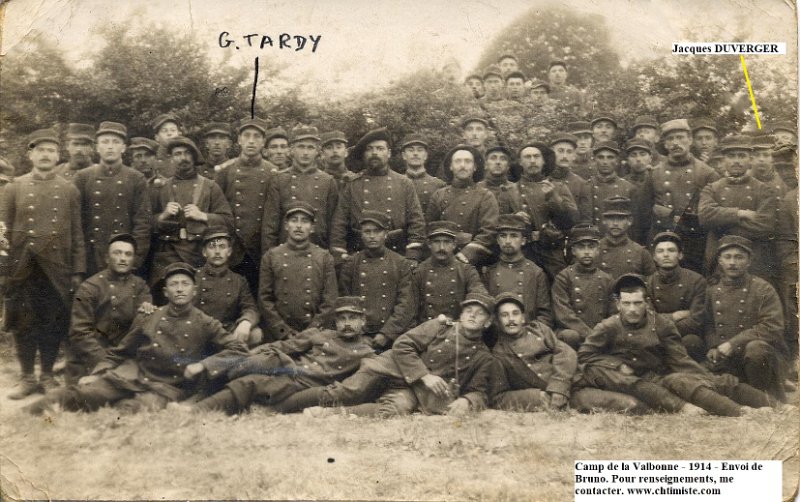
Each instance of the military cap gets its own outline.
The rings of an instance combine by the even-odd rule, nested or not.
[[[451,166],[452,157],[459,151],[467,151],[472,154],[474,161],[475,169],[473,173],[473,180],[477,182],[483,178],[485,165],[485,160],[480,151],[473,147],[465,144],[459,144],[448,151],[442,162],[444,177],[451,182],[453,177]]]
[[[287,205],[284,216],[284,218],[287,218],[293,214],[299,212],[306,214],[312,221],[315,219],[316,214],[316,210],[313,206],[306,202],[302,201],[293,201]]]
[[[551,60],[548,65],[548,70],[555,66],[561,66],[567,69],[567,65],[565,61],[558,59],[554,59],[556,60]]]
[[[588,241],[599,242],[601,238],[600,231],[594,226],[588,223],[579,223],[571,228],[568,238],[571,245],[575,244],[579,242]]]
[[[724,158],[719,148],[715,148],[711,153],[709,157],[709,162],[722,160]]]
[[[252,118],[246,118],[240,121],[237,131],[240,135],[244,129],[249,128],[254,128],[258,130],[266,136],[268,129],[266,121],[258,117],[254,117]]]
[[[539,79],[534,79],[531,83],[530,87],[531,89],[535,89],[540,87],[544,87],[547,91],[549,93],[551,89],[549,83]]]
[[[631,200],[628,198],[620,196],[614,196],[608,198],[603,201],[603,210],[602,215],[606,216],[610,215],[631,216]]]
[[[502,72],[499,66],[495,64],[491,64],[484,69],[483,76],[484,80],[490,76],[494,75],[502,79]]]
[[[644,115],[642,116],[637,116],[634,121],[633,125],[631,127],[631,131],[634,132],[637,128],[642,127],[650,127],[655,129],[659,129],[659,125],[655,117],[651,116]]]
[[[614,141],[602,141],[597,144],[593,146],[592,151],[593,153],[597,153],[598,151],[605,150],[609,150],[613,151],[618,154],[620,153],[620,149],[618,143]]]
[[[753,150],[772,150],[775,142],[773,137],[771,135],[764,133],[759,133],[751,136],[751,146]]]
[[[512,156],[512,152],[509,147],[502,143],[493,143],[488,145],[485,151],[485,155],[488,159],[489,154],[497,151],[505,153],[510,160]]]
[[[577,135],[578,134],[592,134],[591,128],[591,124],[586,121],[576,121],[574,122],[570,122],[567,126],[568,131],[573,134]]]
[[[113,134],[121,137],[123,141],[127,140],[127,127],[123,124],[115,122],[109,121],[101,122],[95,134],[96,138],[102,135],[107,134]]]
[[[612,288],[612,291],[615,296],[619,297],[621,290],[626,288],[635,287],[640,287],[646,289],[646,283],[644,278],[640,275],[632,273],[627,273],[620,276],[615,282]]]
[[[355,159],[359,160],[362,159],[367,146],[374,141],[385,141],[391,149],[391,139],[387,127],[382,127],[368,131],[364,136],[363,135],[352,148],[348,155],[351,159]]]
[[[272,128],[265,131],[265,144],[268,145],[272,139],[281,138],[288,140],[289,136],[286,130],[282,127],[278,126],[279,127]]]
[[[693,133],[701,129],[707,129],[713,132],[717,135],[718,131],[715,124],[711,120],[704,118],[697,118],[699,119],[694,119],[690,122],[691,128],[691,132]]]
[[[652,248],[655,248],[658,243],[663,242],[672,242],[676,244],[679,250],[683,250],[683,243],[681,237],[677,233],[670,231],[665,231],[659,233],[655,235],[652,241]]]
[[[347,139],[345,135],[342,131],[335,130],[323,133],[320,135],[321,146],[324,146],[329,143],[336,142],[348,143]]]
[[[625,143],[625,151],[628,152],[635,149],[640,149],[645,150],[652,154],[654,147],[650,141],[640,138],[632,138]]]
[[[494,299],[487,294],[474,292],[471,292],[466,295],[464,300],[460,304],[462,308],[473,304],[477,304],[483,307],[487,312],[491,314],[494,310]]]
[[[517,157],[520,157],[523,150],[529,147],[537,148],[541,152],[545,162],[541,173],[545,176],[549,176],[549,175],[555,167],[555,154],[548,144],[543,142],[529,139],[522,144],[517,151]]]
[[[744,237],[736,235],[726,235],[719,239],[716,254],[717,257],[726,249],[733,247],[738,247],[744,249],[748,254],[752,256],[752,241]]]
[[[61,144],[57,134],[55,130],[49,128],[47,129],[40,129],[33,132],[28,136],[28,148],[31,149],[43,142],[50,142],[55,143],[59,146]]]
[[[388,230],[391,228],[391,219],[389,215],[383,212],[375,210],[364,210],[358,223],[363,226],[365,223],[369,222],[373,223],[381,228],[381,229]]]
[[[502,304],[510,302],[517,304],[520,308],[522,312],[525,312],[525,307],[524,302],[521,296],[515,293],[508,291],[499,294],[494,297],[494,310],[496,314],[496,312]]]
[[[592,119],[590,124],[592,127],[597,123],[601,121],[608,121],[614,124],[615,127],[619,127],[616,118],[611,114],[607,112],[598,112]]]
[[[723,138],[719,143],[719,150],[723,153],[732,150],[743,150],[752,151],[752,147],[750,139],[749,137],[738,135],[733,135]]]
[[[70,123],[67,125],[66,136],[65,136],[67,140],[82,139],[92,142],[95,140],[95,128],[89,124],[77,123]]]
[[[788,121],[784,121],[778,122],[772,127],[772,132],[781,131],[785,131],[790,132],[794,134],[796,133],[796,124],[792,122]]]
[[[196,282],[195,277],[196,270],[188,264],[183,262],[176,262],[168,265],[165,269],[162,278],[163,282],[173,275],[179,274],[183,274],[187,275],[191,278],[193,282]]]
[[[465,83],[472,79],[478,79],[482,81],[483,79],[484,78],[480,75],[476,73],[471,73],[473,74],[468,74],[464,79],[464,81]]]
[[[691,127],[686,119],[675,119],[663,123],[660,127],[660,133],[662,137],[673,131],[684,131],[691,132]]]
[[[501,214],[498,218],[497,230],[514,230],[523,232],[526,230],[527,224],[526,220],[521,215],[515,214]]]
[[[141,149],[145,149],[150,151],[151,153],[156,154],[159,148],[158,142],[149,138],[141,137],[133,137],[130,141],[130,145],[127,150]]]
[[[475,115],[470,115],[463,118],[460,124],[462,129],[466,127],[469,123],[475,122],[479,122],[488,128],[489,124],[488,120],[482,117]]]
[[[164,124],[168,122],[173,122],[179,127],[181,126],[181,122],[179,118],[174,114],[170,113],[166,113],[158,116],[153,120],[152,125],[153,131],[157,133]]]
[[[421,134],[417,133],[410,133],[403,137],[400,145],[400,149],[402,150],[409,146],[416,144],[423,146],[427,149],[431,148],[428,143]]]
[[[11,182],[15,174],[15,169],[13,165],[4,157],[0,157],[0,181]]]
[[[458,225],[451,221],[442,220],[438,221],[432,221],[427,224],[427,238],[432,238],[439,235],[445,235],[454,239],[458,236],[460,229]]]
[[[212,122],[207,124],[203,132],[203,137],[205,137],[214,134],[221,134],[232,138],[232,133],[231,129],[230,124],[223,122]]]
[[[499,62],[505,59],[513,59],[513,60],[518,62],[518,58],[513,54],[509,53],[505,53],[498,57],[497,61]]]
[[[289,139],[289,143],[294,143],[298,141],[305,140],[312,140],[317,142],[321,141],[317,127],[312,126],[302,125],[297,125],[291,130],[291,134]]]
[[[184,146],[190,149],[194,156],[195,164],[200,164],[204,161],[201,153],[199,149],[194,142],[190,139],[184,136],[177,136],[170,139],[167,145],[167,151],[171,154],[174,148],[181,146]]]
[[[137,243],[134,237],[129,233],[118,233],[111,236],[108,241],[109,248],[114,242],[126,242],[132,245],[135,251],[137,247]]]
[[[225,226],[216,226],[214,227],[210,227],[204,232],[203,237],[203,245],[215,239],[224,238],[230,241],[232,240],[232,236]]]
[[[520,71],[514,71],[510,72],[506,75],[505,80],[507,81],[512,78],[519,78],[523,80],[524,81],[526,80],[526,76]]]
[[[578,138],[573,134],[565,132],[556,132],[550,140],[550,145],[551,147],[558,143],[564,142],[569,143],[576,147],[577,145]]]
[[[364,298],[359,296],[339,296],[336,300],[334,306],[334,311],[336,314],[347,312],[364,315],[366,311],[364,304]]]

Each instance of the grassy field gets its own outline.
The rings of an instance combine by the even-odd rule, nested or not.
[[[289,499],[569,501],[573,498],[573,462],[578,459],[778,459],[784,461],[784,498],[795,493],[798,482],[798,416],[796,412],[737,418],[658,416],[632,417],[604,414],[486,412],[464,419],[418,416],[383,421],[338,415],[324,418],[273,415],[260,411],[233,418],[218,414],[194,415],[174,410],[123,416],[108,408],[94,414],[53,413],[39,418],[25,415],[18,409],[32,399],[18,403],[7,399],[16,378],[16,364],[4,357],[0,371],[0,471],[4,495],[10,499]]]

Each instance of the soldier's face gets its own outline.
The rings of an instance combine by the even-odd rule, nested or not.
[[[309,167],[315,162],[318,155],[318,144],[312,140],[302,140],[293,142],[290,148],[293,161],[293,163],[302,168]]]
[[[781,130],[776,130],[773,134],[775,141],[775,145],[782,145],[795,144],[797,143],[797,139],[795,134],[789,131]]]
[[[428,151],[424,146],[417,144],[413,144],[404,148],[401,154],[404,161],[408,167],[417,169],[424,166],[428,156]]]
[[[481,97],[484,93],[484,88],[482,80],[475,78],[471,78],[466,81],[465,85],[469,90],[474,97]]]
[[[560,142],[553,145],[552,146],[555,156],[555,164],[560,167],[567,168],[571,167],[575,159],[576,153],[575,146],[568,142]]]
[[[582,133],[580,134],[576,134],[577,142],[577,146],[576,151],[581,153],[585,153],[591,149],[593,138],[590,133]]]
[[[510,167],[508,156],[504,152],[498,151],[493,151],[488,154],[486,164],[487,170],[490,175],[498,178],[506,176]]]
[[[108,265],[111,270],[118,274],[126,274],[130,272],[133,266],[134,260],[134,246],[128,242],[116,241],[109,246],[108,253]]]
[[[517,99],[522,98],[525,94],[525,89],[524,80],[520,78],[509,78],[506,83],[506,88],[509,97]]]
[[[53,142],[41,142],[28,151],[28,156],[34,168],[40,171],[47,172],[51,171],[56,166],[59,159],[59,145]]]
[[[607,176],[617,171],[616,170],[618,165],[618,155],[612,151],[603,149],[594,154],[595,164],[598,173],[603,176]]]
[[[768,175],[772,173],[773,167],[772,161],[773,159],[771,149],[758,148],[760,149],[754,149],[751,155],[751,164],[757,175]]]
[[[627,159],[632,171],[636,173],[644,173],[652,163],[652,155],[646,150],[636,148],[629,151]]]
[[[154,138],[158,142],[163,145],[166,145],[172,137],[173,138],[179,136],[181,133],[180,129],[176,123],[168,121],[161,125]]]
[[[474,158],[471,152],[464,150],[457,150],[451,158],[451,170],[453,174],[453,179],[464,181],[471,180],[475,170],[475,163]]]
[[[549,91],[544,86],[540,86],[535,88],[531,89],[530,94],[533,102],[539,104],[543,103],[549,95]]]
[[[154,168],[156,160],[156,155],[152,152],[143,148],[137,148],[133,150],[132,149],[131,160],[132,167],[143,173],[150,171]]]
[[[500,326],[504,333],[513,337],[518,337],[522,332],[525,325],[525,318],[524,313],[517,303],[509,301],[500,305],[497,310],[497,316]]]
[[[733,279],[743,276],[749,269],[751,258],[748,252],[741,248],[737,247],[729,247],[719,254],[718,261],[719,268],[726,277]]]
[[[209,155],[217,158],[225,156],[231,147],[232,145],[232,141],[230,137],[224,134],[218,133],[212,133],[205,137],[206,148]]]
[[[564,67],[559,65],[555,65],[549,69],[548,74],[548,79],[550,83],[557,85],[561,85],[565,83],[567,78],[567,71]]]
[[[365,222],[361,227],[361,238],[365,248],[371,250],[377,250],[384,246],[387,235],[387,231],[374,223],[370,222]]]
[[[388,160],[390,156],[390,151],[388,143],[383,140],[377,140],[369,143],[366,147],[364,153],[364,159],[368,168],[377,169],[382,168],[388,164]]]
[[[638,289],[632,292],[627,292],[621,291],[619,299],[616,301],[618,310],[623,320],[629,324],[637,324],[641,322],[646,314],[646,309],[647,305],[645,299],[645,293],[642,289]]]
[[[326,144],[322,149],[322,157],[327,164],[333,166],[338,166],[344,163],[347,154],[346,143],[339,141],[333,141]]]
[[[487,96],[494,97],[499,96],[503,88],[504,83],[501,77],[492,75],[484,79],[483,85]]]
[[[616,126],[611,122],[607,120],[600,120],[591,125],[592,134],[595,142],[598,143],[602,141],[611,141],[616,131]]]
[[[305,213],[295,212],[286,219],[286,226],[288,237],[295,242],[304,242],[309,239],[314,225],[312,220]]]
[[[475,147],[482,147],[487,139],[488,131],[485,125],[481,122],[474,121],[476,122],[470,122],[465,125],[462,136],[465,142],[469,145]]]
[[[280,167],[285,166],[287,163],[289,156],[289,149],[288,140],[284,138],[272,138],[266,146],[266,157],[268,161]]]
[[[435,236],[427,241],[432,255],[437,261],[444,262],[453,256],[455,248],[455,241],[453,238],[446,236]]]
[[[103,134],[97,138],[97,151],[103,161],[107,163],[114,163],[121,160],[122,156],[126,148],[124,140],[121,137],[114,134]]]
[[[594,265],[595,261],[599,255],[599,243],[595,241],[580,241],[572,245],[572,252],[577,262],[586,267],[590,267]]]
[[[170,153],[170,161],[176,172],[180,173],[183,175],[188,175],[195,167],[193,154],[190,148],[186,146],[174,146]]]
[[[366,322],[365,315],[351,312],[341,312],[336,314],[336,328],[340,336],[347,339],[352,339],[362,334]]]
[[[229,259],[232,253],[232,248],[230,242],[227,238],[218,238],[210,241],[205,244],[202,250],[202,254],[206,258],[206,262],[216,267],[221,267],[227,265]]]
[[[497,235],[497,242],[503,255],[510,256],[516,256],[521,251],[521,247],[525,244],[526,240],[521,231],[513,230],[500,230]]]
[[[634,138],[647,140],[654,144],[658,141],[658,130],[654,128],[646,126],[640,126],[635,130]]]
[[[653,253],[653,258],[656,265],[659,269],[668,270],[672,270],[679,266],[679,263],[683,256],[676,243],[668,241],[661,241],[655,247]]]
[[[736,177],[744,175],[750,166],[750,152],[747,150],[728,150],[723,153],[723,167],[729,176]]]
[[[716,147],[718,142],[716,134],[711,130],[703,128],[694,132],[693,137],[693,143],[696,149],[702,152],[710,152]]]
[[[616,215],[602,215],[602,222],[606,229],[608,235],[615,238],[625,235],[630,227],[632,222],[630,216]]]
[[[167,278],[163,291],[165,296],[170,304],[179,307],[186,306],[192,302],[196,294],[196,285],[192,277],[183,273],[177,273]]]
[[[469,331],[481,331],[486,328],[488,328],[491,323],[491,316],[481,305],[473,304],[469,304],[462,308],[459,320],[463,328]]]
[[[541,151],[535,147],[525,147],[520,153],[520,163],[526,175],[532,176],[541,174],[545,163],[544,157]]]
[[[505,75],[514,71],[518,71],[518,65],[517,61],[511,58],[504,58],[499,62],[499,66],[501,70],[501,72]]]
[[[83,139],[72,139],[67,142],[67,146],[66,148],[70,158],[72,160],[79,165],[87,165],[91,163],[94,144],[90,141]]]
[[[260,154],[261,151],[265,144],[265,136],[260,130],[252,127],[248,127],[241,131],[238,137],[237,142],[240,147],[243,154],[247,157],[253,158]],[[274,139],[271,141],[287,141],[281,138],[282,139]]]
[[[691,142],[690,134],[686,131],[680,130],[675,131],[672,131],[665,135],[663,139],[665,149],[666,149],[670,160],[678,160],[686,158],[689,153]]]

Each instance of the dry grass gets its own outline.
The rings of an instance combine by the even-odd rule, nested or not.
[[[234,418],[215,413],[200,416],[174,411],[123,416],[108,408],[94,414],[54,413],[44,417],[23,416],[18,405],[5,397],[13,384],[14,366],[10,361],[0,368],[0,435],[2,488],[8,498],[111,499],[264,499],[481,500],[572,501],[574,459],[784,459],[784,495],[790,496],[798,484],[798,417],[796,413],[771,414],[754,418],[684,418],[676,416],[627,417],[609,414],[596,415],[487,412],[461,420],[445,417],[414,416],[384,421],[342,416],[317,419],[301,415],[270,415],[260,411]]]

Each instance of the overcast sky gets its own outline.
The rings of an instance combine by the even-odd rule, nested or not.
[[[299,81],[324,83],[327,89],[343,93],[367,90],[383,85],[406,72],[421,67],[438,67],[449,58],[457,58],[465,72],[473,68],[485,47],[512,21],[530,8],[564,5],[605,16],[615,45],[624,61],[669,52],[672,42],[683,41],[679,34],[689,25],[700,30],[735,30],[735,22],[746,18],[756,27],[757,41],[785,42],[793,49],[790,58],[796,58],[795,3],[783,0],[567,0],[563,1],[537,0],[262,0],[12,0],[8,3],[2,33],[2,53],[36,31],[59,44],[76,65],[98,46],[98,40],[90,32],[95,23],[127,24],[133,16],[146,24],[163,24],[176,30],[194,32],[207,46],[213,61],[220,60],[226,50],[234,53],[234,59],[250,65],[255,56],[273,57],[288,65],[287,75]],[[315,54],[305,51],[245,48],[242,36],[248,34],[270,35],[276,41],[281,33],[304,36],[322,36]],[[218,47],[218,36],[221,31],[228,31],[241,42],[239,51]]]

